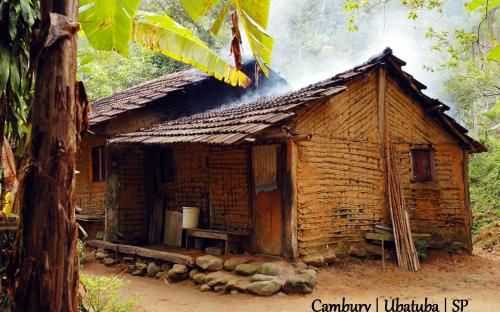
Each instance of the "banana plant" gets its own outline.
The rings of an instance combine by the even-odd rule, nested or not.
[[[231,10],[233,10],[233,34],[236,38],[239,32],[237,23],[240,19],[246,34],[249,45],[255,57],[260,68],[268,78],[269,76],[269,67],[271,64],[271,57],[274,41],[271,37],[264,32],[267,28],[270,4],[270,0],[180,0],[185,10],[191,18],[195,21],[209,12],[217,5],[222,2],[220,10],[210,30],[213,34],[217,34],[222,24]],[[235,18],[234,14],[238,15],[238,19]],[[236,43],[233,41],[232,46]]]
[[[233,86],[248,87],[252,81],[244,73],[219,56],[189,30],[176,22],[168,16],[138,11],[140,0],[80,0],[79,20],[85,35],[94,49],[108,51],[115,51],[124,56],[128,56],[128,45],[132,40],[138,44],[164,54],[170,57],[193,66]]]

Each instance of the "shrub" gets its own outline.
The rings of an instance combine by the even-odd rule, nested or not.
[[[139,299],[139,296],[132,296],[126,297],[120,296],[119,292],[125,285],[125,280],[116,277],[98,276],[90,276],[81,274],[80,277],[80,282],[84,285],[85,293],[81,296],[80,309],[81,312],[122,312],[137,311],[136,305]]]

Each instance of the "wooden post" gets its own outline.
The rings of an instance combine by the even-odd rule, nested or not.
[[[472,236],[472,232],[473,220],[471,203],[470,198],[468,178],[469,172],[469,165],[468,167],[469,155],[468,150],[464,149],[463,148],[462,170],[465,201],[465,207],[467,219],[465,223],[467,227],[467,233],[468,241],[467,239],[468,250],[469,254],[472,254],[473,250]]]
[[[107,144],[105,148],[106,158],[107,175],[106,184],[106,194],[105,217],[105,231],[104,240],[109,241],[115,241],[117,238],[118,207],[118,163],[114,154],[114,146]]]
[[[382,263],[383,271],[387,270],[385,268],[385,250],[384,241],[382,238],[381,242],[382,254]]]
[[[381,148],[380,153],[381,160],[384,165],[383,175],[383,181],[384,181],[388,181],[387,176],[388,169],[386,165],[388,138],[386,124],[386,107],[385,103],[386,99],[386,73],[384,68],[380,67],[377,72],[377,86],[378,120],[378,125],[379,139]],[[382,219],[388,221],[389,219],[388,206],[389,208],[388,197],[388,186],[387,182],[383,183],[383,195],[384,193],[383,210],[382,208],[383,214]]]
[[[293,260],[297,258],[298,241],[297,240],[297,206],[296,196],[297,192],[296,187],[296,170],[297,150],[297,146],[293,139],[289,138],[286,144],[286,159],[285,182],[285,186],[283,191],[284,197],[284,209],[285,239],[285,253],[288,259]]]

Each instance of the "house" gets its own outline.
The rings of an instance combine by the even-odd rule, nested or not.
[[[83,137],[78,161],[77,204],[85,215],[105,215],[104,240],[131,244],[162,244],[171,229],[179,226],[173,214],[186,206],[201,208],[199,228],[208,233],[229,234],[240,237],[237,247],[251,252],[281,256],[291,259],[308,256],[346,253],[351,245],[365,242],[364,234],[374,230],[376,225],[391,225],[387,189],[387,154],[390,147],[397,151],[397,163],[413,232],[431,234],[433,242],[444,244],[458,243],[471,251],[471,211],[467,180],[468,154],[486,151],[482,145],[467,135],[467,131],[444,112],[450,107],[423,94],[424,85],[402,70],[405,63],[386,48],[383,53],[352,69],[302,89],[277,95],[256,95],[226,86],[212,78],[192,70],[165,76],[94,102],[91,117],[91,134]],[[264,90],[279,82],[262,79]]]

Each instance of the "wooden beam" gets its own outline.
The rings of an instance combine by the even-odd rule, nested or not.
[[[124,254],[136,256],[158,260],[177,264],[181,264],[191,266],[195,264],[194,257],[172,252],[154,250],[136,246],[128,245],[117,244],[109,242],[97,240],[90,240],[86,243],[92,247],[105,249]]]

